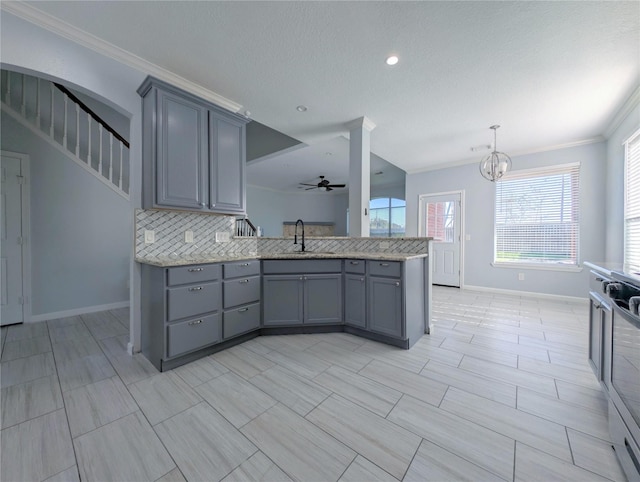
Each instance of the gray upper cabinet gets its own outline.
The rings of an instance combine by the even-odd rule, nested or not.
[[[245,213],[246,119],[223,109],[162,81],[148,77],[138,90],[143,99],[143,208],[173,208],[221,213]]]

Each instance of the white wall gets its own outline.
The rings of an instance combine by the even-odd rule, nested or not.
[[[301,219],[306,222],[335,222],[335,196],[322,192],[289,193],[276,191],[255,186],[247,185],[247,215],[254,225],[262,227],[265,237],[277,237],[282,236],[283,222]]]
[[[605,214],[606,224],[605,228],[606,238],[606,251],[603,259],[608,262],[623,263],[624,237],[624,147],[622,143],[640,127],[640,104],[637,104],[608,138],[606,156],[607,162],[606,183],[607,187],[606,210]]]
[[[30,244],[32,267],[31,305],[32,315],[36,316],[129,301],[129,263],[132,234],[132,223],[129,202],[102,183],[95,177],[3,112],[1,139],[2,149],[30,155],[30,201],[31,209]]]
[[[418,195],[458,190],[465,190],[465,232],[471,239],[465,243],[464,285],[471,286],[580,297],[585,297],[588,286],[588,270],[576,273],[527,269],[493,268],[495,186],[481,176],[476,163],[449,168],[407,175],[406,188],[407,214],[407,236],[416,236],[418,231]],[[586,260],[599,261],[605,256],[605,204],[606,144],[601,142],[588,145],[513,157],[513,170],[524,169],[581,161],[580,180],[580,207],[581,211],[580,240],[580,263]],[[518,281],[518,273],[525,273],[525,281]]]

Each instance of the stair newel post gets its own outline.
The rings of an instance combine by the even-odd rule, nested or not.
[[[119,175],[119,181],[118,186],[121,190],[123,187],[123,143],[119,140],[120,152],[119,160],[120,164]]]
[[[51,137],[54,138],[54,84],[50,82],[50,118],[50,132],[49,132]]]
[[[7,71],[7,90],[5,94],[5,103],[10,106],[11,106],[11,101],[10,103],[11,95],[11,71]]]
[[[98,171],[102,176],[103,156],[103,129],[102,124],[98,123],[99,141],[99,152],[98,167]]]
[[[113,135],[110,131],[109,136],[109,179],[112,183],[113,179]]]
[[[63,94],[64,108],[64,113],[63,134],[63,147],[67,149],[67,141],[68,119],[68,96],[65,94]]]
[[[88,112],[87,114],[87,120],[88,126],[87,130],[88,134],[88,144],[87,163],[90,167],[91,165],[91,149],[92,151],[91,144],[92,137],[91,132],[91,116]]]
[[[26,98],[25,87],[26,83],[24,74],[22,74],[22,81],[21,102],[21,112],[23,117],[26,117]]]
[[[75,154],[78,158],[79,156],[80,134],[80,117],[79,119],[80,109],[78,103],[74,103],[75,107],[76,119],[76,143]]]

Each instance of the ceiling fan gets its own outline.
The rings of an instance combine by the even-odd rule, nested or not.
[[[323,175],[319,176],[320,181],[316,184],[299,183],[302,186],[312,186],[305,189],[305,190],[320,189],[326,191],[330,191],[334,188],[343,188],[347,185],[343,184],[331,184]]]

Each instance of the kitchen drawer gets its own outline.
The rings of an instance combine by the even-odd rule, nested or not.
[[[168,321],[171,321],[187,317],[219,310],[221,307],[221,289],[220,282],[211,282],[190,286],[171,288],[167,288],[167,305]]]
[[[229,311],[225,311],[223,315],[223,338],[227,339],[246,332],[260,328],[260,303],[257,303]]]
[[[199,283],[205,281],[214,281],[220,279],[221,272],[221,268],[219,264],[206,264],[202,265],[192,265],[181,267],[168,268],[168,285],[171,286],[192,283]]]
[[[167,353],[170,358],[191,351],[219,342],[221,339],[221,331],[220,314],[214,314],[168,325],[167,329],[168,333],[168,342]]]
[[[374,276],[381,276],[399,278],[401,277],[401,262],[395,261],[387,261],[370,260],[368,263],[368,271],[369,275]]]
[[[239,277],[255,276],[260,274],[260,264],[259,260],[248,260],[246,261],[242,261],[230,263],[224,263],[223,267],[223,271],[224,279],[227,279]]]
[[[325,259],[323,260],[263,260],[263,272],[266,274],[299,274],[322,273],[341,273],[342,269],[342,259]]]
[[[605,275],[594,270],[590,270],[590,291],[596,292],[602,296],[605,295],[605,291],[603,289],[603,281],[613,281]]]
[[[260,300],[260,276],[255,276],[253,277],[236,279],[232,280],[227,280],[223,282],[223,291],[224,307],[227,308]]]
[[[349,273],[358,274],[365,274],[365,261],[360,259],[345,259],[345,272]]]

